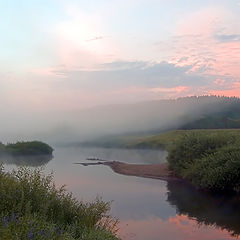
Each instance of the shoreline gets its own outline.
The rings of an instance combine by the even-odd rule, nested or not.
[[[147,178],[157,179],[167,181],[171,181],[182,180],[174,175],[173,172],[168,169],[168,163],[156,164],[131,164],[115,161],[111,161],[113,162],[105,162],[101,164],[109,166],[115,173],[116,173],[129,176],[133,176]]]
[[[89,166],[104,165],[109,167],[116,173],[123,175],[132,176],[155,179],[167,181],[181,181],[182,179],[176,176],[175,176],[173,172],[169,170],[167,162],[159,164],[130,164],[122,162],[116,161],[107,161],[103,162],[99,161],[98,162],[92,163],[73,163],[75,164],[79,164],[85,166]]]

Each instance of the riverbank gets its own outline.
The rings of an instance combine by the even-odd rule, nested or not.
[[[172,179],[176,179],[175,175],[180,177],[178,178],[189,182],[198,189],[206,190],[212,192],[220,192],[224,193],[229,192],[240,193],[240,179],[239,175],[240,167],[240,163],[239,158],[240,154],[240,150],[239,146],[240,142],[240,129],[212,129],[208,130],[179,130],[167,132],[154,136],[146,137],[132,140],[132,142],[128,141],[123,142],[122,147],[129,148],[154,149],[164,149],[169,152],[167,160],[170,165],[149,165],[129,164],[118,162],[107,162],[102,164],[108,165],[117,173],[128,175],[166,180]]]

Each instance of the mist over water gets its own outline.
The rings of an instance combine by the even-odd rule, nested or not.
[[[237,224],[239,220],[238,212],[238,199],[229,199],[228,201],[204,194],[180,184],[168,183],[159,180],[147,179],[116,174],[108,167],[103,165],[86,167],[73,163],[88,162],[87,158],[95,157],[109,161],[119,161],[134,164],[158,164],[166,161],[167,152],[162,150],[113,149],[73,147],[58,147],[62,146],[79,146],[81,142],[97,139],[99,141],[104,140],[104,137],[142,133],[148,134],[152,132],[158,133],[165,130],[176,129],[185,123],[201,118],[202,116],[223,111],[239,99],[234,99],[211,97],[193,97],[176,100],[168,100],[145,102],[135,104],[102,106],[78,111],[61,111],[14,109],[7,109],[1,112],[1,126],[0,131],[1,139],[4,143],[25,140],[42,140],[55,148],[53,159],[43,158],[7,158],[2,161],[6,170],[10,170],[20,166],[27,166],[34,167],[45,166],[45,173],[54,172],[54,180],[57,186],[66,185],[68,191],[72,191],[76,198],[91,201],[98,195],[102,197],[104,201],[113,201],[112,205],[111,214],[120,220],[120,235],[123,240],[177,240],[181,239],[192,240],[212,240],[222,239],[227,240],[234,239],[234,234],[238,235],[240,231]]]
[[[53,173],[56,186],[66,185],[67,190],[80,200],[93,201],[98,194],[105,201],[112,202],[111,214],[120,220],[119,224],[121,240],[229,240],[238,239],[240,235],[240,196],[235,197],[229,196],[225,197],[201,192],[183,182],[165,181],[118,174],[114,165],[127,167],[125,173],[133,169],[137,171],[148,170],[146,166],[131,166],[119,163],[104,163],[96,160],[116,161],[132,164],[153,164],[148,169],[155,170],[155,164],[166,163],[159,167],[162,171],[156,173],[167,179],[176,180],[174,174],[181,171],[183,177],[194,182],[211,189],[240,189],[231,183],[240,175],[235,168],[238,158],[240,141],[239,137],[240,123],[240,1],[218,0],[171,1],[161,0],[35,0],[0,0],[0,50],[0,168],[3,164],[6,171],[26,166],[32,169],[43,167],[43,173]],[[182,161],[188,154],[189,149],[183,149],[180,143],[174,152],[174,147],[187,134],[196,136],[195,140],[190,139],[184,146],[189,146],[195,142],[192,167],[188,160],[183,172],[179,169],[183,166]],[[41,147],[41,143],[12,144],[24,141],[41,141],[45,147]],[[171,163],[180,161],[179,168],[170,173],[174,168]],[[52,156],[33,156],[34,154],[51,153],[54,148]],[[0,240],[1,240],[1,218],[7,209],[4,205],[4,212],[0,212]],[[168,153],[164,148],[169,150],[169,155],[174,157],[166,164]],[[178,160],[174,158],[185,152],[185,156]],[[211,170],[216,168],[209,165],[214,162],[217,167],[213,174]],[[207,169],[201,173],[198,169]],[[18,154],[32,155],[26,157]],[[10,206],[9,214],[13,214]]]
[[[233,99],[202,96],[203,97],[196,97],[184,98],[176,100],[164,100],[144,102],[133,104],[101,106],[78,111],[56,110],[52,106],[51,110],[38,109],[34,109],[23,107],[23,109],[3,108],[1,112],[1,124],[0,131],[1,141],[6,142],[10,142],[20,140],[31,140],[36,139],[45,141],[52,144],[68,142],[79,142],[111,135],[121,135],[130,133],[147,132],[155,130],[159,132],[170,129],[175,129],[179,127],[183,124],[201,118],[203,114],[208,114],[218,112],[225,109],[237,100]]]

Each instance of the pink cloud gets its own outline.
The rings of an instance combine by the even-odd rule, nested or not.
[[[28,72],[35,75],[42,76],[51,76],[49,77],[57,76],[62,77],[54,72],[54,68],[48,67],[45,68],[34,68],[29,70]]]
[[[201,74],[216,75],[236,79],[240,79],[240,70],[239,66],[240,58],[240,44],[239,37],[233,37],[236,36],[240,36],[240,24],[235,15],[226,10],[218,7],[206,9],[193,13],[188,16],[184,17],[182,21],[176,26],[176,37],[172,38],[166,51],[171,51],[169,62],[176,64],[178,66],[183,66],[192,65],[190,72],[198,72]],[[226,83],[226,85],[231,83],[224,82]]]
[[[209,91],[209,94],[225,96],[233,97],[232,96],[240,97],[240,82],[237,82],[232,85],[234,86],[228,87],[231,89],[223,90],[213,90]]]
[[[196,11],[184,16],[181,20],[177,23],[175,33],[178,36],[184,36],[188,35],[195,36],[208,36],[217,29],[217,25],[220,25],[219,19],[222,19],[225,15],[226,17],[226,12],[224,9],[215,7],[209,7],[211,8],[207,8]]]
[[[192,95],[192,90],[190,87],[186,86],[168,87],[170,88],[164,87],[160,87],[152,88],[146,87],[132,86],[132,87],[117,89],[119,90],[114,90],[109,92],[105,92],[104,96],[109,100],[109,98],[112,102],[116,101],[116,103],[119,102],[119,99],[122,98],[121,102],[123,103],[143,101],[154,100],[164,99],[171,98],[177,98],[179,97]],[[121,97],[124,96],[124,98]]]
[[[220,86],[224,86],[224,85],[226,81],[223,79],[217,78],[219,79],[214,80],[214,82],[215,84]]]
[[[179,94],[183,92],[186,92],[190,90],[190,87],[186,86],[176,86],[178,87],[169,88],[165,88],[161,87],[153,88],[149,89],[150,92],[157,93],[170,93]]]

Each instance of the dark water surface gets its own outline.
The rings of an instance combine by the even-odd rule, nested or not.
[[[223,197],[215,196],[196,191],[191,187],[179,182],[168,183],[160,180],[147,179],[131,176],[120,175],[113,172],[109,167],[100,165],[84,167],[85,166],[72,164],[78,162],[88,162],[85,158],[95,157],[107,160],[113,160],[131,163],[155,163],[164,162],[167,154],[163,151],[90,148],[55,148],[54,159],[44,159],[40,162],[45,165],[45,172],[54,172],[54,178],[57,185],[66,185],[68,190],[73,192],[76,197],[82,200],[93,200],[97,195],[102,197],[106,201],[113,201],[111,213],[120,220],[120,230],[119,234],[123,240],[218,240],[237,239],[237,235],[240,231],[240,200],[236,198],[227,199]],[[16,167],[16,161],[10,159],[5,162],[5,168],[9,170]],[[29,159],[25,161],[21,159],[20,163],[32,166],[37,166],[36,159]]]

